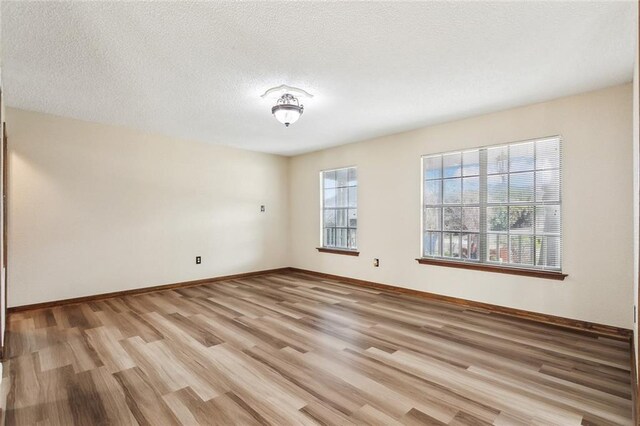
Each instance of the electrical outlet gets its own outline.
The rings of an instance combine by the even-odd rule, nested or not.
[[[374,258],[373,262],[373,266],[375,267],[379,267],[379,260],[378,258]]]
[[[196,256],[196,264],[201,264],[201,256]]]
[[[265,205],[261,205],[260,210],[261,212],[265,212],[266,210]]]

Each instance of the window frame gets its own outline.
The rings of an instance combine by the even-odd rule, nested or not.
[[[420,163],[420,200],[420,254],[417,263],[514,274],[562,280],[568,275],[563,273],[564,247],[563,241],[564,231],[564,216],[562,212],[563,198],[563,139],[561,135],[552,135],[524,140],[422,155]],[[510,251],[512,230],[507,225],[507,231],[501,232],[488,230],[487,221],[487,212],[489,207],[502,206],[531,207],[534,211],[531,232],[523,235],[532,237],[533,263],[536,259],[535,243],[539,237],[550,237],[543,232],[538,232],[536,228],[535,212],[538,207],[549,205],[559,205],[560,217],[558,240],[560,244],[559,255],[559,268],[491,261],[487,257],[489,235],[506,235],[508,249]],[[507,176],[507,197],[505,202],[490,203],[487,198],[487,181],[489,177],[501,175],[489,172],[487,156],[490,149],[505,147],[509,153],[512,146],[534,142],[533,160],[534,164],[531,170],[510,171],[509,165],[503,175]],[[514,202],[509,197],[511,175],[526,173],[533,173],[533,192],[536,193],[536,173],[542,170],[557,170],[559,175],[558,201],[549,202],[536,200],[535,195],[533,201]],[[445,176],[443,162],[440,167],[440,177],[430,180],[440,182],[440,197],[439,204],[426,204],[425,193],[427,180],[425,165],[425,159],[439,156],[442,162],[447,154],[460,154],[460,159],[464,158],[464,154],[478,151],[478,174],[464,175],[464,160],[460,167],[460,176]],[[444,253],[445,241],[445,211],[446,207],[461,208],[460,220],[463,221],[464,207],[480,207],[478,230],[465,231],[461,225],[459,230],[450,232],[458,234],[459,253],[457,257],[446,257]],[[536,162],[536,142],[555,138],[559,141],[558,168],[539,169]],[[477,176],[479,181],[478,203],[464,204],[464,178]],[[444,185],[445,180],[459,178],[461,182],[460,203],[445,203]],[[478,259],[462,258],[463,242],[463,234],[478,236]],[[439,232],[439,254],[432,256],[425,255],[426,232]],[[426,230],[425,217],[428,208],[438,208],[439,230]]]
[[[324,169],[319,172],[320,196],[320,233],[319,237],[320,243],[316,250],[323,253],[342,254],[353,256],[359,256],[358,245],[358,226],[357,221],[355,227],[349,226],[349,210],[356,210],[356,221],[358,216],[358,192],[359,182],[357,173],[358,169],[356,165],[350,165],[336,168]],[[347,175],[350,168],[356,170],[355,186],[347,184],[347,186],[341,187],[335,186],[334,188],[339,189],[343,188],[347,190],[347,207],[325,207],[325,190],[333,188],[325,188],[324,181],[325,173],[336,172],[343,170],[347,170]],[[349,239],[349,231],[355,232],[355,248],[326,245],[324,237],[325,229],[330,229],[325,226],[325,210],[332,210],[337,211],[344,208],[347,212],[346,217],[346,226],[342,227],[337,226],[337,217],[336,220],[336,225],[329,228],[338,229],[347,229],[347,242]],[[356,188],[356,196],[355,207],[349,207],[349,188]]]

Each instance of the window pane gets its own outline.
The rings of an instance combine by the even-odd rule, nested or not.
[[[357,187],[352,187],[348,188],[348,206],[351,207],[357,207]]]
[[[450,179],[444,180],[443,185],[443,196],[445,204],[461,204],[461,178],[456,178],[454,179]]]
[[[336,246],[339,247],[343,248],[347,248],[347,244],[348,238],[347,229],[337,229],[335,230],[336,234]]]
[[[325,189],[324,192],[324,207],[335,207],[336,205],[336,190],[334,189]]]
[[[555,234],[559,235],[561,231],[561,221],[560,206],[556,205],[548,205],[544,206],[536,206],[536,233],[541,234]]]
[[[559,170],[549,170],[545,171],[540,171],[536,172],[536,201],[559,201],[560,197],[560,174]]]
[[[324,230],[324,245],[327,246],[335,246],[335,228],[328,228]]]
[[[447,257],[460,258],[460,233],[443,233],[443,256]]]
[[[557,270],[561,268],[561,158],[561,142],[559,138],[551,137],[545,139],[423,157],[423,255],[458,259],[470,262],[487,262]]]
[[[534,192],[533,188],[534,184],[534,176],[533,172],[523,173],[511,174],[509,179],[510,185],[510,194],[509,192],[510,202],[532,202],[534,199]]]
[[[346,227],[347,225],[347,209],[338,209],[334,212],[336,212],[336,226],[339,227]]]
[[[424,242],[423,240],[424,247],[424,255],[429,256],[440,256],[440,250],[441,232],[424,232]]]
[[[441,230],[441,218],[442,208],[426,208],[424,215],[424,230]]]
[[[508,211],[507,207],[487,207],[487,229],[490,231],[507,231],[508,227]]]
[[[463,204],[479,204],[479,177],[470,177],[468,178],[463,178]]]
[[[510,253],[511,255],[511,263],[525,265],[533,265],[533,237],[529,235],[519,235],[513,236],[510,237],[511,241]]]
[[[348,185],[351,186],[356,186],[357,184],[357,169],[354,167],[352,167],[348,169]]]
[[[458,207],[446,207],[443,214],[444,216],[443,224],[444,230],[460,230],[461,228],[462,221],[461,219],[462,209]]]
[[[447,257],[451,257],[451,234],[449,233],[443,233],[442,254],[443,256]]]
[[[335,210],[331,209],[326,209],[324,210],[324,214],[323,223],[324,227],[332,227],[336,226],[336,223]]]
[[[475,176],[479,175],[480,171],[479,158],[479,150],[475,150],[473,151],[463,152],[463,176]]]
[[[508,250],[508,236],[501,234],[487,234],[487,260],[493,262],[505,262],[505,263],[509,261]]]
[[[504,174],[502,175],[496,175],[487,177],[487,202],[492,203],[503,203],[507,202],[508,194],[508,175]]]
[[[536,265],[552,269],[560,269],[561,249],[561,243],[559,237],[540,236],[536,238]]]
[[[462,173],[462,168],[461,153],[453,153],[449,154],[443,155],[443,173],[445,178],[454,177],[460,177]]]
[[[338,188],[334,191],[336,191],[336,207],[347,207],[348,205],[348,188]]]
[[[462,219],[462,230],[469,231],[479,231],[480,211],[480,207],[464,207],[462,214],[463,214]]]
[[[356,239],[356,230],[354,229],[349,229],[348,232],[348,248],[353,249],[357,248]]]
[[[334,171],[326,171],[328,172],[323,172],[323,187],[326,188],[334,188],[336,185],[336,172]]]
[[[425,181],[425,204],[430,204],[434,205],[442,203],[441,192],[441,187],[442,183],[439,179],[434,181]]]
[[[511,233],[533,233],[533,207],[509,207],[509,228]]]
[[[532,142],[509,146],[509,153],[510,157],[509,162],[509,172],[528,171],[534,169],[534,143]]]
[[[487,150],[487,174],[508,173],[508,149],[505,145],[501,147],[489,148]]]
[[[469,234],[468,239],[469,237],[469,259],[474,260],[478,260],[479,258],[479,252],[480,238],[479,234]]]
[[[336,171],[336,186],[338,187],[342,187],[347,186],[348,182],[348,169],[341,169]]]
[[[348,226],[351,228],[357,228],[357,209],[349,209],[348,212]]]
[[[560,154],[559,139],[555,138],[542,140],[536,142],[536,168],[541,169],[560,168]]]
[[[478,234],[462,234],[461,253],[461,257],[464,259],[477,260],[479,255],[479,238]]]
[[[425,175],[425,179],[438,179],[442,177],[442,156],[435,156],[433,157],[428,157],[424,158]]]

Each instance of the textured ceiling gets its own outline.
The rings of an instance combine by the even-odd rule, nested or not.
[[[224,3],[150,2],[69,2],[43,3],[2,1],[2,41],[3,81],[7,102],[10,106],[260,151],[291,155],[501,109],[532,103],[631,81],[638,24],[636,2],[510,2],[506,3],[416,2],[411,3],[379,2]],[[267,89],[284,83],[301,87],[316,96],[306,101],[304,117],[287,129],[270,116],[270,103],[259,97]]]

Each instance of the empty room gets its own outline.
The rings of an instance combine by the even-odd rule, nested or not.
[[[638,331],[640,235],[639,12],[638,1],[411,1],[259,1],[0,1],[0,425],[583,425],[640,425]]]

